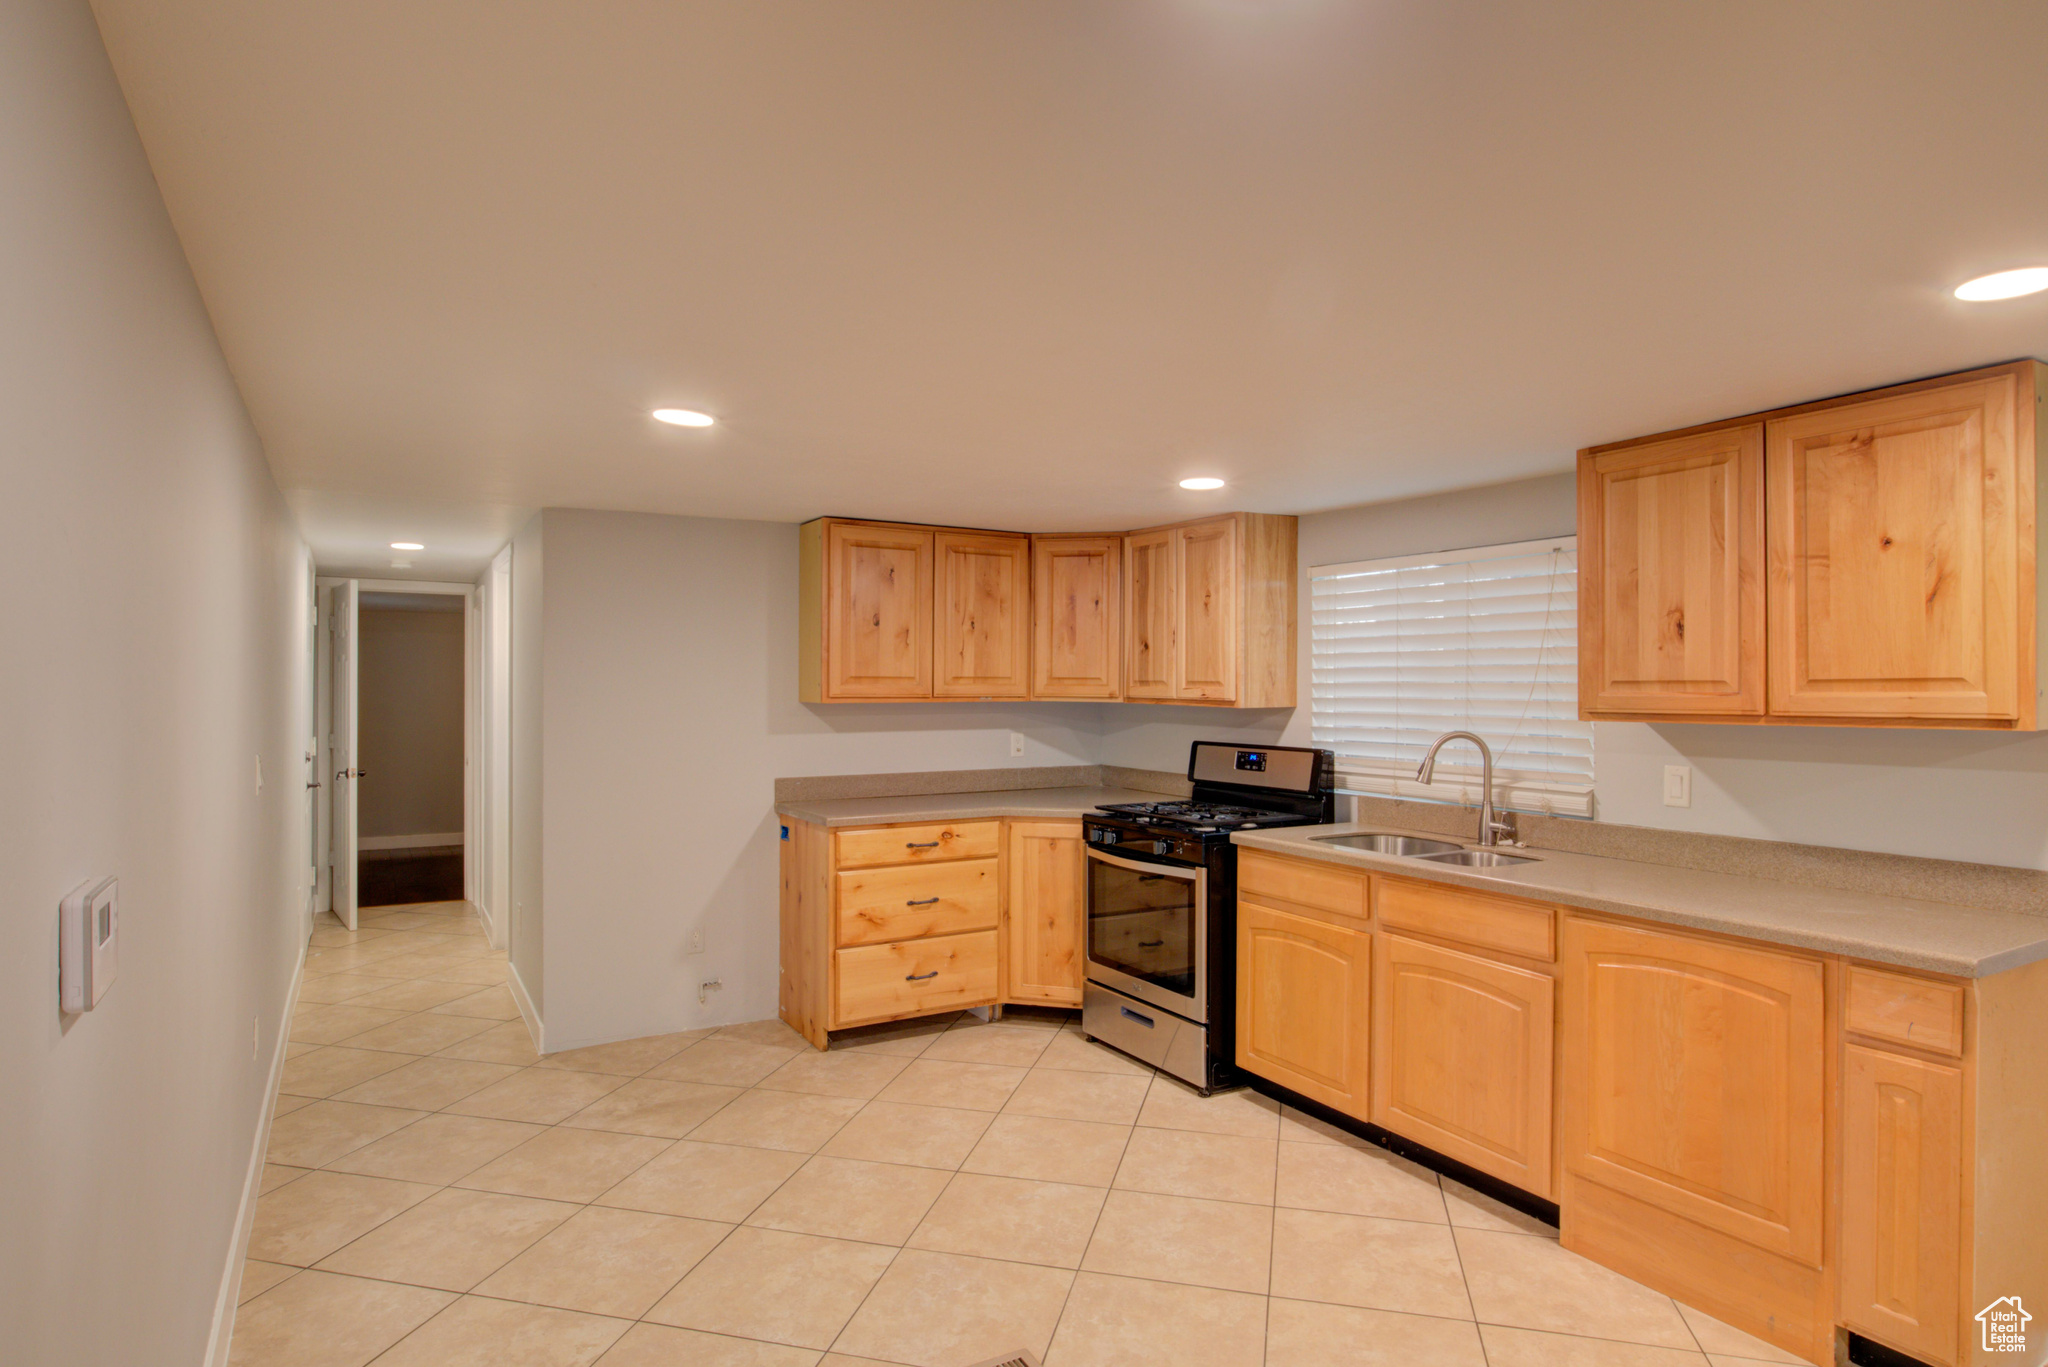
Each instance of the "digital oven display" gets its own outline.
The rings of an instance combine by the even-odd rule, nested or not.
[[[1267,769],[1267,752],[1257,751],[1237,751],[1235,768],[1242,771],[1263,772]]]

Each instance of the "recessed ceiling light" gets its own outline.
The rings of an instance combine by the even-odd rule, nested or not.
[[[1179,481],[1179,487],[1189,490],[1204,491],[1219,489],[1225,487],[1225,481],[1219,478],[1211,477],[1193,477]]]
[[[402,542],[390,543],[390,549],[401,551],[418,551],[426,549],[422,543]]]
[[[652,411],[652,416],[657,420],[668,424],[687,427],[708,427],[714,425],[715,419],[709,415],[694,410],[667,408]]]
[[[2012,270],[1991,274],[1968,281],[1955,289],[1955,297],[1968,301],[1989,301],[2007,299],[2032,294],[2048,288],[2048,267],[2033,267]]]

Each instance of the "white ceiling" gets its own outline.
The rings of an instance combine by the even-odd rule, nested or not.
[[[2032,0],[1596,4],[1341,0],[93,0],[117,70],[255,423],[324,568],[389,574],[388,540],[424,540],[414,575],[471,573],[532,507],[560,505],[793,521],[828,512],[1027,529],[1121,527],[1225,507],[1301,512],[1565,469],[1576,446],[2020,355],[2048,355],[2048,297],[1970,307],[1947,291],[1983,271],[2047,261],[2048,6]],[[645,414],[663,404],[703,408],[723,420],[708,432],[661,427]],[[1223,494],[1186,495],[1173,482],[1194,472],[1230,478]]]

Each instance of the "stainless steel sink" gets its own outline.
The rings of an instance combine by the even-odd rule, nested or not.
[[[1411,857],[1422,857],[1461,852],[1461,847],[1452,842],[1384,833],[1358,833],[1315,837],[1310,837],[1321,842],[1382,854]]]
[[[1475,867],[1498,867],[1538,861],[1534,857],[1507,854],[1491,849],[1465,848],[1442,853],[1426,854],[1417,856],[1430,862]]]

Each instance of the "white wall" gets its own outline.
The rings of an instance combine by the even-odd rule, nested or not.
[[[1602,821],[2048,869],[2048,736],[1890,729],[1597,723],[1595,729],[1597,814]],[[1130,704],[1108,708],[1101,754],[1105,763],[1155,768],[1183,767],[1190,738],[1239,735],[1281,743],[1309,744],[1309,566],[1569,534],[1576,526],[1574,475],[1563,475],[1305,516],[1300,523],[1302,707],[1290,712],[1208,717],[1199,708],[1161,711]],[[1693,806],[1682,809],[1662,805],[1662,767],[1673,762],[1694,765]]]
[[[779,826],[773,817],[773,781],[780,776],[1095,762],[1097,708],[1085,705],[987,703],[807,706],[796,701],[797,528],[791,525],[549,509],[545,514],[545,779],[543,900],[546,908],[546,1024],[549,1049],[775,1014]],[[715,976],[726,986],[699,1007],[697,984]],[[1007,742],[1013,729],[1027,736],[1027,756],[1011,760]],[[686,955],[689,932],[704,929],[705,955]],[[515,573],[526,548],[515,543]]]
[[[360,833],[366,838],[454,833],[459,844],[464,825],[464,783],[466,628],[463,598],[451,595],[420,596],[426,605],[415,607],[364,607],[359,613],[359,755],[366,777],[360,781]]]
[[[511,584],[510,777],[510,858],[512,911],[507,935],[509,964],[535,1010],[542,1006],[544,990],[543,788],[546,742],[543,732],[543,534],[544,514],[536,514],[515,536],[512,543]]]
[[[83,0],[17,0],[0,14],[0,412],[0,918],[0,1357],[11,1363],[118,1367],[201,1362],[305,922],[308,827],[303,750],[311,731],[306,641],[310,567],[227,370]],[[120,972],[98,1011],[62,1017],[54,990],[58,899],[83,879],[111,873],[122,879]]]

